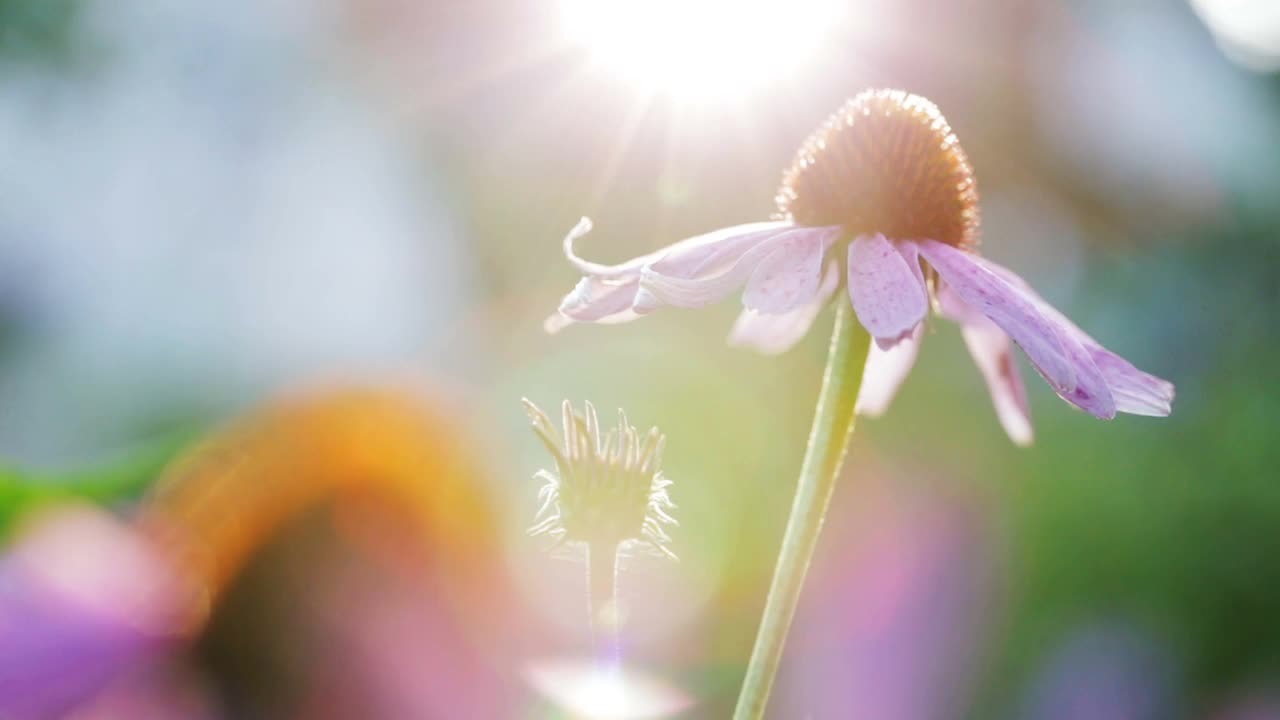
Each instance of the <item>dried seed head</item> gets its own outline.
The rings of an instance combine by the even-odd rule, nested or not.
[[[555,458],[557,472],[541,471],[535,476],[544,482],[539,497],[541,503],[531,535],[549,535],[558,542],[598,543],[610,547],[629,541],[643,542],[660,553],[674,558],[664,526],[677,524],[669,512],[675,508],[667,492],[671,482],[662,475],[660,468],[665,438],[656,427],[643,434],[629,423],[620,409],[618,427],[602,433],[594,407],[586,402],[584,413],[578,414],[566,400],[563,404],[563,441],[548,416],[526,398],[523,402],[536,434]]]
[[[891,239],[931,239],[960,247],[976,245],[979,218],[976,186],[971,166],[956,137],[935,105],[926,99],[900,91],[870,90],[858,94],[829,118],[801,147],[791,168],[785,173],[777,201],[781,212],[798,224],[812,226],[840,225],[851,235],[880,233]]]

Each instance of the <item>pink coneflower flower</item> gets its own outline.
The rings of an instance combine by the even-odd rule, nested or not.
[[[1024,385],[1010,351],[1013,340],[1059,396],[1096,417],[1110,419],[1118,412],[1159,416],[1170,414],[1174,385],[1141,371],[1103,347],[1047,303],[1015,273],[977,255],[978,199],[972,167],[943,116],[929,100],[899,91],[867,90],[845,104],[803,144],[778,193],[779,220],[730,227],[683,240],[650,254],[612,266],[585,261],[575,252],[574,243],[592,228],[585,217],[564,239],[567,259],[585,275],[545,325],[552,333],[573,322],[617,323],[632,320],[663,305],[696,308],[712,304],[742,288],[743,311],[730,333],[729,342],[769,353],[785,352],[804,336],[823,307],[844,287],[859,321],[876,341],[867,360],[857,405],[858,413],[874,416],[884,412],[915,361],[929,309],[961,325],[964,340],[987,383],[1001,424],[1017,444],[1030,443],[1032,432]]]

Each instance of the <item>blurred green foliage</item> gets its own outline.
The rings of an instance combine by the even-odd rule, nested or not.
[[[0,0],[0,62],[27,61],[47,61],[60,62],[70,58],[76,46],[76,28],[75,22],[81,7],[80,0]]]
[[[73,500],[83,501],[105,505],[113,505],[139,498],[174,457],[190,443],[189,435],[184,434],[163,439],[108,462],[67,472],[35,471],[0,465],[0,541],[4,540],[23,516],[46,505]]]
[[[1275,433],[1279,426],[1280,338],[1271,328],[1280,309],[1273,272],[1262,259],[1275,256],[1274,218],[1258,218],[1095,269],[1098,284],[1085,294],[1093,298],[1149,295],[1160,298],[1159,309],[1144,320],[1123,309],[1087,308],[1076,316],[1119,316],[1118,328],[1144,328],[1126,342],[1150,369],[1181,368],[1174,414],[1169,419],[1121,418],[1106,426],[1050,406],[1037,415],[1038,444],[1032,451],[997,457],[988,470],[998,484],[1010,535],[1009,610],[997,623],[996,660],[988,672],[989,699],[973,717],[992,717],[992,704],[1014,707],[1047,658],[1074,629],[1099,622],[1128,624],[1163,645],[1174,656],[1183,696],[1175,700],[1187,717],[1202,716],[1220,697],[1243,687],[1272,682],[1280,670],[1280,627],[1274,620],[1280,601],[1280,491],[1280,448]]]

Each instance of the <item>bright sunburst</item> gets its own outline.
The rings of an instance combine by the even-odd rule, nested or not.
[[[593,62],[621,75],[647,92],[669,94],[685,101],[713,101],[739,97],[788,76],[809,60],[841,13],[841,3],[830,0],[561,0],[561,23],[568,38],[589,50]]]

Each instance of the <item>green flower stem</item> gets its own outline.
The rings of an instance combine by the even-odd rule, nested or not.
[[[164,468],[191,440],[190,433],[184,432],[160,440],[121,459],[69,472],[57,473],[24,470],[0,464],[0,543],[18,518],[40,506],[72,500],[78,500],[107,505],[136,499],[143,494]]]
[[[805,578],[852,433],[855,417],[854,411],[870,340],[869,336],[854,316],[850,303],[837,301],[837,311],[827,364],[792,508],[758,633],[734,716],[735,720],[757,720],[763,716]]]
[[[590,625],[598,668],[605,670],[615,670],[620,666],[621,656],[616,598],[617,558],[618,544],[594,540],[587,545]]]

